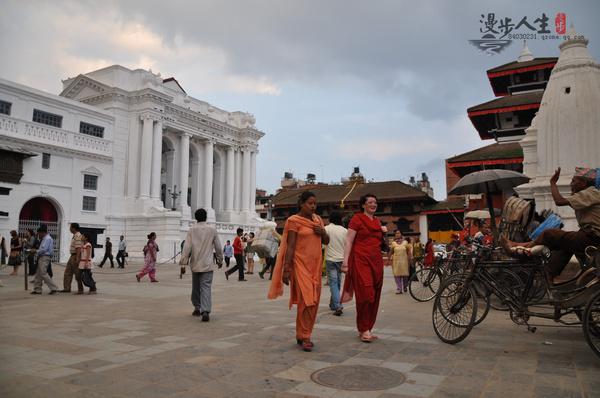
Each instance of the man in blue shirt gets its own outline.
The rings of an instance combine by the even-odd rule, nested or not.
[[[50,294],[55,294],[58,290],[58,286],[54,283],[52,279],[48,274],[48,268],[50,264],[54,249],[54,243],[52,237],[48,234],[46,225],[42,224],[37,231],[41,242],[37,251],[38,257],[38,266],[34,281],[34,290],[31,294],[42,295],[42,284],[44,281],[50,289]]]

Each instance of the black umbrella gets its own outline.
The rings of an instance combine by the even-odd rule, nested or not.
[[[452,195],[485,193],[487,199],[489,212],[493,214],[493,208],[492,199],[490,193],[511,190],[515,187],[528,182],[530,178],[521,173],[515,171],[500,169],[492,169],[488,170],[477,171],[469,174],[461,178],[448,194]],[[491,225],[495,236],[496,234],[496,226],[494,217],[491,217]]]

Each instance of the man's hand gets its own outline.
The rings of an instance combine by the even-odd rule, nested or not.
[[[347,273],[348,271],[348,266],[345,261],[342,265],[341,270],[342,273]]]
[[[388,231],[387,227],[382,225],[381,228],[381,229],[383,233],[387,233]]]
[[[558,180],[560,176],[561,169],[562,168],[558,167],[555,172],[553,176],[551,177],[550,182],[551,185],[556,185]]]

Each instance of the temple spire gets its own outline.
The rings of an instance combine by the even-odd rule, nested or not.
[[[519,56],[517,60],[517,62],[523,62],[530,61],[534,59],[533,55],[530,51],[527,45],[526,40],[524,40],[523,43],[523,47]]]

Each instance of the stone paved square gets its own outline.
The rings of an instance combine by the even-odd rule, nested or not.
[[[347,305],[341,318],[332,316],[325,305],[321,308],[313,337],[316,346],[312,353],[301,352],[296,346],[294,336],[295,310],[287,310],[287,298],[271,301],[266,299],[268,281],[248,276],[249,282],[226,281],[221,272],[215,274],[211,320],[207,323],[191,315],[193,309],[189,300],[191,283],[189,274],[179,280],[177,266],[161,266],[158,270],[159,284],[137,283],[132,273],[137,267],[131,266],[124,271],[96,272],[99,293],[94,296],[69,294],[34,296],[23,290],[23,277],[7,277],[5,268],[0,276],[5,286],[0,288],[0,397],[7,397],[256,397],[478,397],[514,396],[525,397],[600,397],[600,362],[584,341],[580,327],[539,329],[534,335],[513,324],[506,313],[494,311],[459,345],[447,345],[438,340],[431,325],[431,303],[417,303],[408,295],[395,295],[392,276],[387,273],[376,330],[380,340],[370,344],[360,343],[355,329],[353,304]],[[386,390],[366,391],[345,391],[319,385],[310,378],[314,372],[325,368],[348,365],[376,366],[400,372],[407,378],[404,383]],[[323,285],[322,304],[330,298],[328,288]],[[55,280],[62,280],[62,267],[57,264]]]

